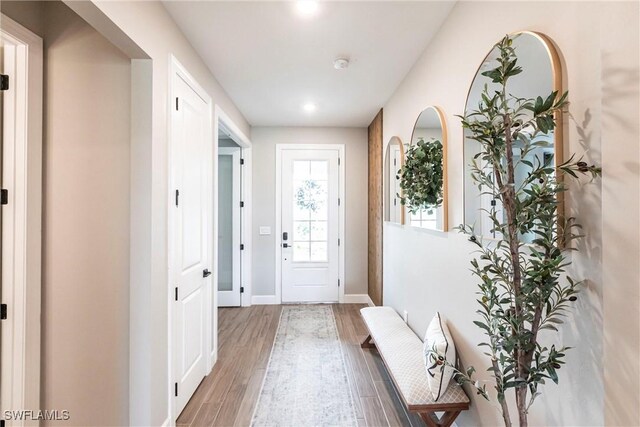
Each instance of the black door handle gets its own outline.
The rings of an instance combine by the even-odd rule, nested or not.
[[[207,269],[206,268],[203,272],[203,277],[205,278],[211,275],[212,273]]]
[[[287,243],[283,243],[282,246],[284,248],[288,248],[288,244]]]

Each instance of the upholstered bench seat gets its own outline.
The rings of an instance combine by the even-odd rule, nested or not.
[[[451,381],[445,393],[435,402],[427,384],[427,374],[423,358],[423,343],[419,338],[393,309],[389,307],[370,307],[361,309],[361,314],[369,331],[370,335],[362,345],[364,347],[374,347],[370,340],[373,340],[389,372],[404,403],[410,411],[419,413],[428,426],[449,426],[460,412],[469,408],[469,399],[463,389],[455,381]],[[445,416],[440,419],[434,415],[436,411],[445,411]]]

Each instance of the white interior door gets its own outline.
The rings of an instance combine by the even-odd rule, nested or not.
[[[241,305],[241,211],[240,207],[241,199],[241,172],[240,168],[241,148],[220,148],[218,159],[218,276],[218,306],[227,307],[237,307]]]
[[[339,167],[339,151],[335,149],[287,149],[282,151],[281,168],[281,238],[282,247],[281,256],[282,302],[335,302],[339,301]]]
[[[209,242],[212,215],[210,199],[211,191],[211,141],[209,137],[210,112],[207,104],[178,74],[174,80],[174,91],[177,103],[172,116],[172,165],[175,194],[173,276],[176,284],[173,326],[173,358],[176,404],[176,415],[180,413],[206,374],[206,332],[207,310],[211,310],[208,289],[211,285],[210,269],[211,265]]]

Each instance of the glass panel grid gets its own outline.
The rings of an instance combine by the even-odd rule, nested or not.
[[[328,262],[328,202],[328,160],[301,160],[293,162],[293,213],[294,221],[293,244],[293,262]]]

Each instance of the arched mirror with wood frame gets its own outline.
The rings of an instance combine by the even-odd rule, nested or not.
[[[429,106],[421,112],[416,121],[413,129],[410,146],[405,156],[405,165],[415,179],[409,180],[414,199],[413,203],[410,196],[405,198],[406,221],[410,226],[440,231],[448,231],[447,137],[447,129],[443,111],[439,107]],[[403,190],[403,195],[409,195],[407,191]],[[423,169],[427,165],[431,170]],[[423,203],[415,203],[416,199]],[[417,161],[412,164],[412,158]],[[424,161],[429,158],[432,162]],[[421,153],[416,155],[417,150]]]
[[[553,43],[543,34],[527,31],[512,34],[514,47],[517,58],[517,64],[522,67],[523,72],[509,78],[507,90],[512,97],[527,98],[547,97],[553,90],[562,93],[562,72],[558,53]],[[464,159],[464,221],[466,225],[473,226],[475,234],[487,238],[499,238],[489,215],[494,215],[501,221],[503,217],[502,208],[496,194],[491,193],[488,186],[479,185],[472,178],[473,170],[472,165],[475,159],[480,168],[492,168],[482,162],[480,156],[481,146],[479,142],[470,138],[471,132],[465,128],[463,145]],[[563,163],[562,124],[562,114],[555,114],[556,128],[546,134],[536,134],[537,147],[530,150],[522,157],[522,148],[514,145],[513,154],[514,162],[532,162],[538,160],[558,166]],[[465,106],[465,116],[478,109],[485,84],[490,94],[494,89],[498,90],[499,86],[482,73],[494,68],[500,51],[495,46],[487,55],[481,64],[471,84]],[[514,180],[516,187],[523,182],[525,177],[517,175],[519,171],[526,171],[526,168],[517,168]],[[532,242],[535,232],[522,236],[524,242]],[[563,201],[559,199],[558,212],[561,216],[563,212]]]
[[[387,145],[384,161],[384,177],[383,181],[384,193],[384,207],[385,205],[384,217],[385,221],[400,224],[405,224],[405,213],[401,201],[401,191],[399,176],[400,170],[404,164],[405,149],[401,139],[397,136],[393,136]]]

